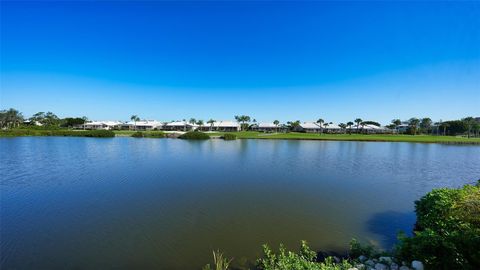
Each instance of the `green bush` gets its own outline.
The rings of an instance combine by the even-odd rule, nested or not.
[[[137,131],[131,135],[131,137],[138,138],[165,138],[165,133],[156,131],[143,132]]]
[[[381,254],[374,246],[370,245],[362,244],[354,238],[354,239],[351,240],[350,245],[349,257],[352,258],[357,258],[362,255],[368,257],[375,257],[381,255]]]
[[[323,262],[316,262],[316,253],[310,249],[305,241],[302,241],[299,253],[296,253],[291,251],[287,251],[283,245],[280,246],[278,254],[274,253],[269,247],[268,245],[263,245],[264,257],[256,261],[258,268],[264,270],[346,270],[353,267],[348,261],[344,260],[340,263],[335,263],[333,258],[329,257]]]
[[[179,136],[180,139],[198,140],[203,140],[210,139],[210,136],[207,134],[202,132],[196,131],[191,131],[186,133],[185,133]]]
[[[236,140],[237,138],[236,134],[228,133],[225,134],[221,137],[225,140]]]
[[[144,135],[144,137],[153,138],[166,138],[165,133],[164,133],[160,131],[153,131],[151,132],[146,132]]]
[[[413,237],[399,236],[399,243],[397,247],[398,256],[403,259],[407,260],[420,259],[426,264],[428,268],[437,269],[480,269],[480,187],[477,183],[477,186],[467,185],[459,189],[447,189],[449,188],[436,189],[428,193],[415,203],[417,218],[417,222]]]
[[[141,138],[145,137],[143,132],[140,132],[138,131],[134,133],[130,136],[136,138]]]

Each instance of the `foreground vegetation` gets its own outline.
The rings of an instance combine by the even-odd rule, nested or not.
[[[202,132],[196,131],[189,131],[191,132],[187,132],[179,136],[180,139],[197,140],[206,140],[210,139],[210,136],[207,134]]]
[[[251,131],[243,131],[241,132],[232,132],[240,139],[281,139],[304,140],[318,140],[341,141],[374,141],[397,142],[407,142],[430,143],[448,143],[471,144],[480,144],[480,138],[472,138],[449,136],[415,135],[417,136],[409,135],[372,134],[371,135],[365,134],[329,134],[307,133],[294,132],[282,133],[267,133]],[[207,133],[211,136],[223,136],[229,133]]]
[[[361,244],[354,239],[350,244],[350,250],[345,258],[329,257],[323,260],[319,260],[316,253],[309,248],[306,242],[302,241],[301,246],[298,252],[288,251],[281,244],[278,252],[274,252],[268,245],[263,245],[263,257],[256,260],[256,269],[267,270],[336,270],[369,269],[425,269],[444,269],[464,269],[469,270],[480,269],[480,179],[476,186],[468,185],[458,189],[441,188],[433,190],[414,203],[417,219],[414,235],[410,237],[400,234],[398,243],[392,251],[379,251],[375,247]],[[232,261],[217,251],[214,255],[214,269],[221,270],[228,270]],[[204,270],[212,269],[211,265],[205,265]]]

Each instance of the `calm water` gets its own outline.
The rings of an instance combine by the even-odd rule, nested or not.
[[[480,147],[427,144],[357,142],[335,142],[264,140],[211,141],[195,142],[172,139],[148,139],[116,138],[112,139],[27,137],[0,139],[1,212],[1,269],[198,269],[211,260],[211,249],[221,249],[238,264],[261,254],[261,243],[277,245],[282,241],[289,248],[296,248],[301,239],[308,240],[315,250],[345,251],[352,236],[386,247],[391,245],[397,230],[410,231],[414,220],[413,201],[434,187],[457,187],[480,178]]]

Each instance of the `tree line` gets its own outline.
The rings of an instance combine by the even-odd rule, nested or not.
[[[401,133],[415,135],[420,134],[443,135],[464,135],[476,137],[480,137],[480,119],[471,117],[466,117],[458,120],[442,121],[434,122],[429,118],[414,118],[403,121],[399,119],[394,119],[386,127]],[[36,113],[29,118],[25,118],[22,113],[15,109],[12,108],[0,111],[0,128],[17,128],[21,126],[32,125],[41,125],[47,127],[62,127],[69,128],[83,124],[88,120],[87,117],[72,117],[60,118],[55,114],[51,112],[40,112]],[[348,132],[354,128],[358,134],[366,125],[382,126],[379,122],[368,120],[364,120],[357,118],[352,121],[344,123],[339,123],[338,126]],[[240,125],[242,130],[247,130],[257,124],[257,120],[247,115],[235,115],[234,118]],[[301,120],[291,121],[287,121],[284,125],[278,120],[274,120],[273,123],[276,127],[283,127],[289,130],[296,130],[301,123]],[[208,126],[212,127],[216,120],[210,119],[206,122],[200,119],[190,118],[188,123],[200,126]],[[320,129],[327,129],[332,123],[319,118],[316,122]],[[134,122],[140,121],[140,117],[136,115],[132,115],[130,119]],[[183,121],[187,122],[184,118]]]
[[[61,127],[70,128],[74,126],[83,124],[87,121],[87,117],[72,117],[60,118],[55,114],[51,112],[40,112],[36,113],[29,118],[25,118],[22,113],[15,109],[11,108],[9,110],[0,110],[0,128],[17,128],[21,126],[34,126],[39,125],[44,126],[48,128],[57,127],[55,128]]]

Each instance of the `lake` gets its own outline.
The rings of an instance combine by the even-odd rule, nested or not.
[[[0,139],[1,206],[0,211],[1,269],[198,269],[210,262],[212,249],[220,249],[239,266],[261,255],[261,244],[268,243],[276,248],[280,242],[292,249],[297,248],[302,239],[307,240],[314,250],[345,252],[352,237],[387,248],[392,246],[398,229],[410,232],[415,221],[414,201],[435,187],[458,187],[480,179],[480,146],[376,142],[293,141],[284,140],[188,141],[173,139],[24,137]]]

